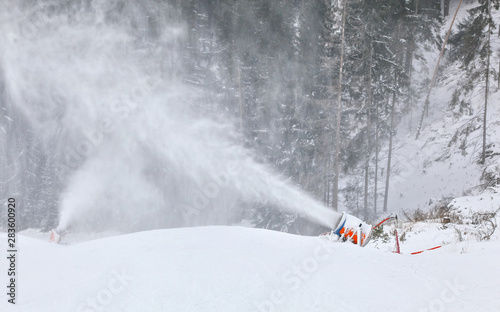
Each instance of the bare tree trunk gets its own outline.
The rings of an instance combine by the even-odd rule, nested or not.
[[[444,0],[443,15],[445,17],[449,15],[450,0]]]
[[[498,75],[497,81],[498,79],[498,84],[497,89],[499,89],[500,91],[500,75]],[[499,64],[499,71],[498,71],[500,74],[500,61]],[[498,53],[500,59],[500,49],[498,52]],[[500,36],[500,26],[499,28],[499,38]]]
[[[324,159],[323,158],[324,164],[323,163],[324,172],[323,170],[324,186],[324,202],[327,207],[330,205],[330,193],[331,189],[330,184],[330,173],[331,167],[330,169],[331,160],[330,155],[331,155],[329,151],[332,145],[331,138],[328,132],[322,134],[322,151]]]
[[[375,167],[374,188],[374,213],[377,213],[378,187],[378,166],[379,146],[378,148],[379,142],[379,106],[377,102],[376,109],[376,119],[375,140]]]
[[[365,163],[365,171],[364,192],[364,212],[365,220],[368,216],[368,192],[369,176],[369,172],[370,150],[370,141],[369,137],[370,125],[370,114],[369,109],[368,107],[367,120],[367,143],[366,141],[367,147],[367,153]]]
[[[241,76],[241,69],[239,65],[238,67],[238,91],[239,101],[240,119],[240,130],[243,135],[243,112],[242,95]]]
[[[408,95],[407,99],[408,119],[408,123],[409,131],[413,130],[412,129],[413,123],[413,105],[414,107],[413,98],[412,78],[413,66],[413,56],[416,49],[415,37],[411,31],[408,35],[409,39],[406,47],[405,66],[405,71],[408,76]],[[418,14],[418,0],[415,3],[414,14]]]
[[[343,62],[345,43],[345,28],[346,12],[347,4],[345,0],[343,2],[342,29],[342,37],[340,63],[339,74],[337,107],[336,136],[335,166],[334,170],[335,170],[334,182],[333,191],[333,199],[332,204],[335,211],[339,210],[338,209],[338,199],[339,195],[338,192],[339,178],[340,156],[340,125],[341,121],[342,99],[343,66]]]
[[[386,212],[388,207],[388,198],[390,177],[391,171],[392,151],[394,131],[394,120],[395,110],[396,104],[397,92],[399,85],[399,70],[404,70],[404,68],[400,69],[399,66],[403,66],[403,56],[400,54],[404,52],[399,48],[401,47],[396,47],[396,58],[395,60],[396,64],[394,68],[393,96],[392,100],[391,111],[390,131],[389,136],[389,141],[388,158],[386,174],[386,179],[384,195],[384,202],[383,211]],[[398,43],[400,36],[400,28],[402,24],[398,23],[396,38]]]
[[[497,89],[499,89],[500,91],[500,75],[497,75],[497,81],[498,85]],[[500,37],[500,26],[498,32],[498,37]],[[498,55],[500,58],[500,50],[499,48]],[[499,63],[499,74],[500,72],[500,61]]]
[[[413,121],[413,113],[412,115],[413,107],[413,94],[412,85],[411,78],[412,80],[413,62],[413,43],[410,42],[414,39],[412,38],[411,38],[407,48],[406,59],[407,64],[406,65],[406,70],[408,77],[408,92],[407,103],[408,111],[409,123],[408,121],[409,131],[413,130],[412,129]]]
[[[366,144],[367,148],[367,153],[365,163],[365,174],[364,197],[364,215],[366,220],[368,217],[368,195],[369,173],[369,166],[371,151],[370,133],[371,125],[371,109],[372,93],[371,89],[372,79],[372,54],[371,39],[370,41],[369,62],[369,67],[367,83],[367,91],[366,104],[365,104],[367,111],[367,119],[366,134],[367,140]]]
[[[441,60],[444,53],[445,47],[446,45],[451,32],[451,30],[455,20],[460,7],[463,0],[460,0],[459,4],[456,11],[452,21],[451,23],[441,50],[437,63],[434,70],[433,76],[430,83],[427,94],[421,114],[421,115],[415,139],[418,139],[422,126],[425,113],[428,109],[429,101],[430,94],[434,85],[436,79],[439,66]]]
[[[410,91],[410,107],[409,120],[410,118],[409,125],[409,131],[412,131],[413,123],[413,105],[414,107],[413,98],[413,94],[411,88]],[[411,84],[411,79],[413,67],[413,56],[412,54],[411,63],[411,64],[409,76],[410,86]],[[419,0],[416,0],[415,3],[415,14],[419,14]]]
[[[383,211],[385,212],[387,211],[388,203],[388,198],[389,186],[391,169],[392,151],[393,140],[394,126],[394,115],[396,99],[396,88],[393,93],[393,99],[391,109],[391,123],[389,139],[388,161],[387,165],[386,176],[385,190],[384,197],[384,202]],[[397,84],[397,75],[396,73],[395,83]]]
[[[487,57],[486,76],[486,82],[484,99],[485,101],[484,107],[483,126],[483,138],[482,151],[481,164],[485,164],[486,152],[486,140],[487,112],[488,99],[489,87],[489,74],[490,58],[491,50],[490,41],[491,25],[489,25],[488,30],[487,41],[488,39],[488,53]]]

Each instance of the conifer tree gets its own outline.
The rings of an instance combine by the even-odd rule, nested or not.
[[[492,13],[493,9],[498,10],[500,5],[500,0],[478,0],[479,5],[469,10],[466,19],[458,25],[458,32],[450,38],[450,43],[454,48],[450,54],[451,61],[458,61],[462,70],[466,73],[466,78],[459,82],[458,87],[455,91],[449,105],[460,113],[471,113],[470,102],[467,100],[480,81],[484,84],[483,100],[484,98],[482,128],[482,149],[479,163],[484,164],[486,156],[487,138],[487,122],[488,100],[490,83],[490,77],[497,75],[496,69],[490,68],[491,48],[491,36],[496,28]]]

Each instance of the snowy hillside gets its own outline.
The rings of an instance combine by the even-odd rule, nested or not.
[[[461,64],[449,62],[445,53],[445,59],[441,63],[442,69],[439,73],[437,83],[430,96],[429,113],[425,115],[422,131],[418,139],[414,139],[423,104],[424,98],[420,99],[412,117],[406,117],[400,124],[395,138],[393,176],[390,186],[389,201],[389,210],[400,213],[402,210],[409,211],[432,208],[437,202],[443,199],[448,202],[455,198],[470,195],[478,195],[485,190],[485,176],[498,176],[499,171],[498,164],[500,160],[498,151],[500,130],[500,108],[496,104],[500,99],[499,89],[495,86],[490,88],[487,118],[487,139],[489,155],[484,165],[479,164],[482,141],[482,121],[484,109],[484,82],[479,82],[466,100],[471,102],[469,113],[458,112],[458,108],[451,108],[450,103],[454,90],[461,88],[460,81],[467,78],[467,73],[460,69]],[[457,31],[457,26],[467,15],[467,10],[477,6],[477,3],[464,3],[461,7],[453,27],[453,33]],[[428,70],[431,74],[438,56],[438,51],[427,51]],[[500,39],[495,35],[492,39],[492,51],[500,50]],[[444,38],[453,18],[449,16],[442,28],[442,37]],[[500,61],[495,53],[491,59],[491,68],[498,68]],[[455,1],[452,5],[450,11],[455,12],[459,1]],[[497,201],[492,211],[500,208],[500,201]],[[496,10],[493,15],[496,19],[500,18],[500,14]]]
[[[21,274],[17,308],[2,301],[1,311],[65,312],[70,311],[219,311],[256,311],[346,311],[498,311],[500,307],[500,274],[497,261],[500,255],[500,242],[477,243],[470,247],[467,253],[459,254],[460,244],[449,245],[437,250],[418,255],[394,254],[381,248],[376,250],[377,243],[371,243],[365,248],[330,241],[324,238],[299,236],[272,231],[238,227],[201,227],[197,228],[150,231],[101,239],[71,245],[57,245],[26,236],[20,236],[19,270]],[[433,226],[428,226],[415,241],[431,243],[438,232]],[[410,238],[401,244],[404,253],[417,247]],[[0,248],[5,248],[5,241],[2,237]]]

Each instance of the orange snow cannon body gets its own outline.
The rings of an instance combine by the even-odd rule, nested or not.
[[[50,233],[49,242],[54,243],[59,243],[61,239],[61,234],[59,234],[57,230],[54,229],[50,231]]]
[[[362,247],[366,246],[370,238],[370,235],[373,227],[370,225],[365,223],[360,219],[348,214],[343,212],[338,224],[332,233],[338,235],[341,240],[345,241],[349,241]]]

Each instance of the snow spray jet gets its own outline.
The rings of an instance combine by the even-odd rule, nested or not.
[[[339,215],[318,203],[301,191],[253,160],[252,155],[237,144],[238,136],[229,122],[214,116],[201,116],[196,107],[206,99],[202,91],[183,82],[188,74],[184,61],[188,41],[187,30],[178,8],[164,2],[150,1],[41,1],[16,1],[2,0],[1,25],[0,65],[5,76],[7,96],[18,112],[24,116],[49,157],[57,158],[60,164],[57,176],[65,185],[61,193],[59,227],[93,231],[114,229],[125,232],[157,228],[214,224],[230,224],[241,219],[243,202],[263,202],[285,209],[328,227],[333,226]]]

